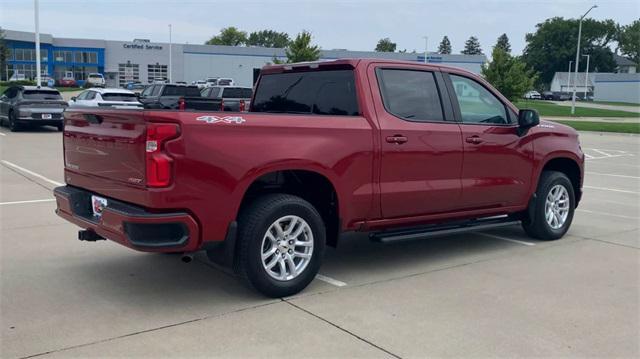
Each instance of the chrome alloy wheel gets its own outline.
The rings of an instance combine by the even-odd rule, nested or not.
[[[289,215],[278,219],[269,226],[263,238],[261,248],[261,258],[263,266],[268,275],[277,280],[282,281],[288,281],[294,279],[303,272],[311,260],[313,252],[313,234],[310,226],[305,220],[297,216]]]
[[[550,227],[555,230],[560,229],[565,223],[569,214],[570,207],[568,190],[563,185],[557,184],[551,188],[547,196],[545,204],[545,214],[546,220]]]

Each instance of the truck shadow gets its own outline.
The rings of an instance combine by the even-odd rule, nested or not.
[[[125,252],[122,256],[101,257],[89,265],[69,269],[70,275],[82,277],[76,279],[89,284],[92,297],[97,294],[116,304],[143,311],[158,310],[180,304],[191,308],[210,309],[233,302],[244,305],[254,305],[268,300],[248,287],[227,270],[211,264],[203,253],[198,253],[191,264],[183,264],[178,255]],[[347,283],[347,287],[423,273],[433,270],[467,264],[506,255],[507,251],[533,249],[526,246],[473,233],[387,244],[370,241],[366,234],[346,234],[341,240],[337,249],[327,248],[320,273]],[[317,280],[299,295],[306,295],[339,288]],[[519,227],[502,229],[492,232],[501,236],[532,241],[524,238]]]

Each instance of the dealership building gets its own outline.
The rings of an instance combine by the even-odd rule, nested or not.
[[[238,85],[251,86],[259,74],[260,68],[272,62],[274,58],[282,60],[286,59],[285,50],[281,48],[247,47],[158,43],[145,39],[135,39],[131,41],[121,41],[66,38],[57,38],[50,34],[41,34],[41,72],[57,80],[71,76],[81,84],[87,77],[89,73],[103,73],[109,86],[120,87],[129,82],[151,83],[156,80],[166,80],[170,77],[173,82],[182,81],[189,82],[210,77],[232,77]],[[28,78],[36,78],[35,33],[9,30],[4,30],[6,43],[9,49],[9,55],[6,68],[2,70],[2,78],[6,79],[15,73],[23,74]],[[341,58],[377,58],[424,62],[424,53],[393,53],[339,50],[321,50],[321,60],[329,60]],[[427,57],[427,62],[458,67],[479,73],[487,58],[483,55],[468,55],[454,54],[446,55],[431,53]],[[171,50],[171,69],[169,69],[170,55]]]

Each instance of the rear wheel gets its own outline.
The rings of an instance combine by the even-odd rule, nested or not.
[[[533,214],[533,219],[527,218],[522,222],[523,228],[528,235],[535,238],[543,240],[553,240],[561,238],[568,230],[571,224],[573,218],[575,207],[575,198],[573,186],[568,177],[563,173],[555,171],[544,171],[541,176],[536,193],[536,200],[529,205],[533,206],[529,212]]]
[[[270,297],[282,297],[292,295],[304,289],[315,277],[320,267],[325,245],[325,228],[321,216],[311,204],[301,198],[286,194],[272,194],[258,198],[241,213],[239,220],[238,246],[235,267],[237,273],[260,292]]]
[[[64,126],[63,124],[59,124],[57,125],[56,126],[58,131],[61,132],[64,130]]]

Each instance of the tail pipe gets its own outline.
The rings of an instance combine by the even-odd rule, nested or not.
[[[184,263],[189,263],[193,261],[193,252],[184,252],[181,257],[181,261]]]

